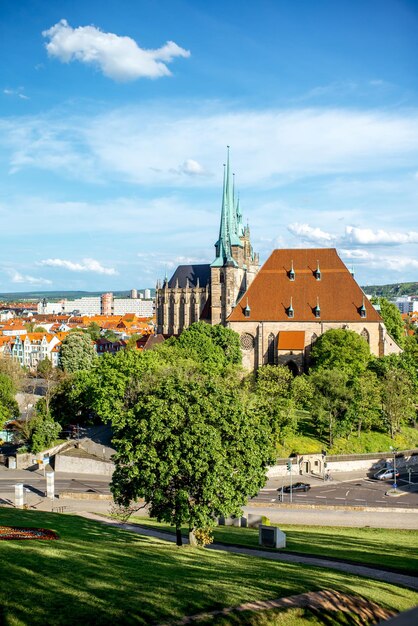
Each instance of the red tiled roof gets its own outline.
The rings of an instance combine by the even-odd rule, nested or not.
[[[247,292],[229,316],[228,321],[234,322],[259,321],[278,321],[301,322],[316,321],[361,322],[360,309],[364,301],[366,312],[365,321],[380,322],[381,318],[364,294],[338,255],[336,249],[282,249],[274,251],[255,277]],[[288,274],[293,262],[295,280],[291,281]],[[314,274],[319,262],[321,279],[317,281]],[[314,310],[318,302],[320,309],[320,317],[316,319]],[[289,319],[288,310],[291,302],[295,315]],[[250,317],[245,317],[244,312],[247,302],[250,308]]]
[[[280,331],[278,339],[278,350],[303,350],[305,346],[305,331]]]

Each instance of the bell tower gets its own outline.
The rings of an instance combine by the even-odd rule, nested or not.
[[[230,172],[229,146],[228,145],[227,160],[224,169],[221,216],[219,234],[215,247],[216,258],[211,265],[211,324],[225,324],[226,320],[238,301],[248,288],[259,269],[259,256],[253,252],[250,240],[250,231],[248,226],[243,227],[239,201],[235,196],[234,176]]]

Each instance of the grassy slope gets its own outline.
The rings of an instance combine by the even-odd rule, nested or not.
[[[418,535],[416,531],[366,528],[354,528],[284,525],[280,524],[280,529],[286,533],[287,546],[285,550],[324,557],[329,557],[384,567],[397,569],[413,573],[418,572]],[[257,529],[228,527],[221,526],[214,529],[214,540],[216,541],[259,549]],[[174,533],[173,527],[145,518],[131,518],[138,523]]]
[[[377,432],[365,432],[360,434],[359,438],[355,433],[349,438],[337,438],[333,447],[327,450],[329,454],[344,454],[365,453],[389,451],[391,445],[401,450],[412,449],[418,447],[418,430],[410,427],[404,427],[402,433],[397,435],[392,440],[388,434]],[[306,430],[302,423],[301,434],[288,436],[282,444],[277,446],[277,454],[278,458],[285,458],[294,453],[305,454],[320,453],[326,444],[326,442],[322,442]]]
[[[364,579],[334,571],[290,564],[270,562],[250,557],[196,549],[178,549],[174,545],[143,537],[72,516],[0,508],[0,524],[51,528],[60,534],[60,541],[0,541],[0,622],[12,626],[36,626],[47,623],[61,624],[151,624],[225,606],[236,605],[246,601],[282,597],[316,589],[329,588],[365,596],[386,607],[403,610],[418,602],[418,593],[379,582]]]

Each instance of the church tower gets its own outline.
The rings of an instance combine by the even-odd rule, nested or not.
[[[225,324],[227,318],[234,308],[237,302],[247,290],[259,269],[259,256],[253,252],[250,240],[250,231],[248,225],[243,227],[239,201],[235,196],[234,176],[230,172],[229,146],[228,145],[227,161],[224,170],[221,216],[218,240],[215,245],[216,257],[210,266],[211,272],[211,324]]]

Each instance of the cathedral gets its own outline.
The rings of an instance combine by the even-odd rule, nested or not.
[[[211,264],[183,265],[178,267],[171,278],[157,284],[156,297],[157,332],[166,336],[178,335],[193,322],[202,321],[212,324],[223,324],[236,331],[240,336],[244,368],[255,369],[264,364],[286,364],[295,375],[306,370],[312,345],[321,334],[332,328],[345,328],[359,333],[369,344],[372,355],[380,356],[400,352],[400,348],[389,335],[379,314],[368,300],[350,272],[339,257],[336,249],[296,249],[274,250],[260,270],[258,255],[252,249],[249,226],[243,226],[239,202],[235,195],[228,154],[224,174],[221,215],[218,240],[215,244],[215,258]]]

